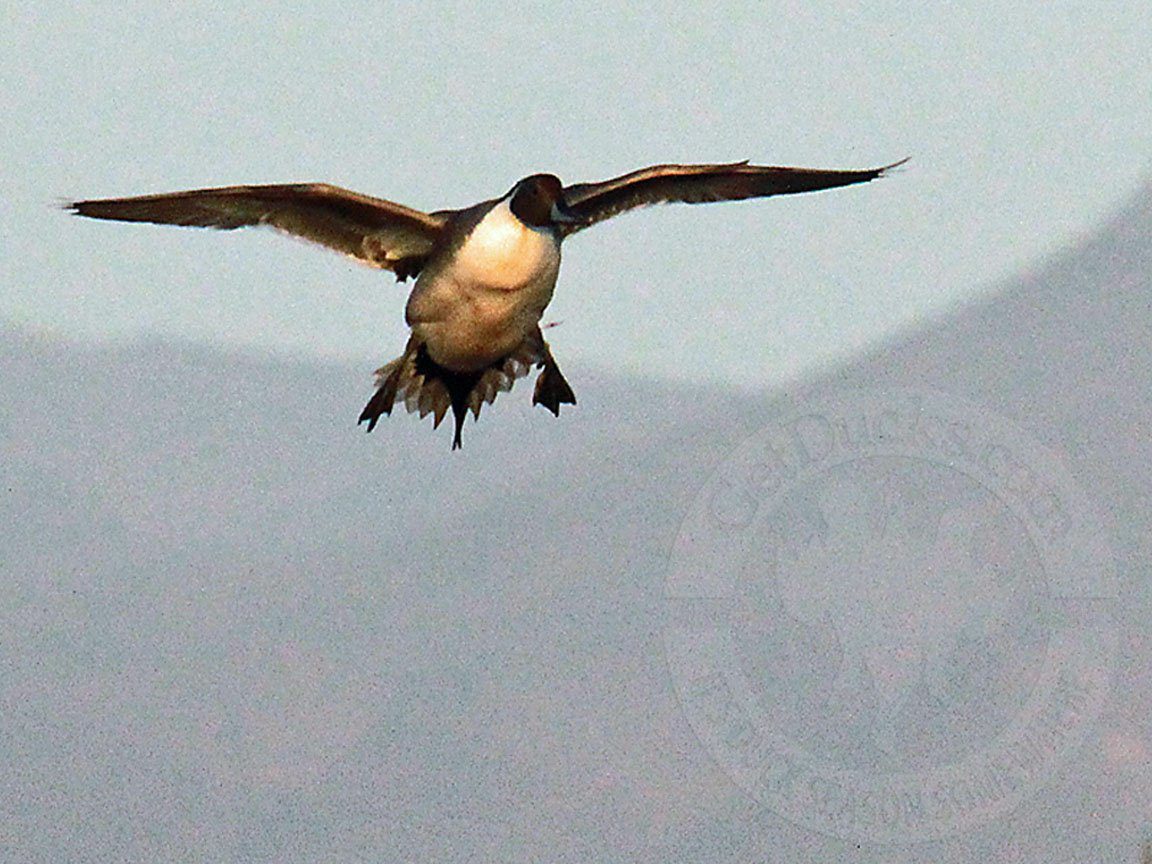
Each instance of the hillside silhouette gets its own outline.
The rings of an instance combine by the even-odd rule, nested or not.
[[[794,388],[753,398],[714,387],[677,386],[566,368],[581,404],[557,419],[533,407],[524,381],[465,429],[464,451],[450,454],[448,433],[398,412],[366,436],[354,421],[371,387],[370,368],[266,358],[182,344],[84,345],[8,327],[0,347],[0,477],[5,584],[0,692],[3,841],[15,860],[481,860],[626,861],[713,860],[1056,861],[1131,860],[1145,833],[1152,793],[1152,637],[1152,533],[1152,190],[1144,190],[1087,239],[983,297]],[[1098,513],[1111,568],[1084,608],[1113,622],[1117,643],[1106,703],[1051,771],[1010,810],[910,845],[812,827],[751,797],[701,738],[665,656],[670,560],[682,553],[685,516],[740,446],[796,406],[819,404],[830,394],[880,389],[931,390],[1005,418],[1058,460]],[[840,706],[866,689],[892,644],[864,658],[858,679],[845,679],[845,640],[754,587],[758,633],[742,655],[784,701],[764,711],[811,718],[813,729],[788,728],[807,747],[861,770],[919,770],[916,759],[944,758],[943,730],[972,750],[1010,724],[1047,651],[1042,630],[1069,611],[1036,604],[1038,631],[1011,630],[1012,614],[961,623],[860,711],[884,709],[889,738],[865,749],[803,706]],[[954,516],[956,544],[985,536],[975,516]],[[965,719],[978,691],[1004,713]],[[796,499],[797,519],[829,515],[829,504]],[[884,596],[859,592],[861,616]],[[959,562],[989,552],[951,545]],[[916,515],[918,504],[897,502],[886,512]],[[827,561],[802,547],[794,560]],[[921,750],[891,754],[912,740]]]

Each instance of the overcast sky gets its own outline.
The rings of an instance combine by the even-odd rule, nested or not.
[[[1152,5],[1128,3],[1019,3],[960,7],[903,3],[710,4],[660,13],[627,4],[388,4],[188,2],[172,6],[120,1],[8,8],[0,40],[0,317],[39,329],[107,339],[153,334],[375,363],[402,348],[404,288],[383,275],[290,240],[255,231],[235,235],[74,221],[52,208],[58,199],[123,195],[232,183],[326,180],[425,209],[461,206],[500,194],[524,174],[551,170],[568,182],[600,179],[655,162],[751,159],[760,163],[855,168],[913,157],[904,171],[869,186],[749,204],[647,211],[604,224],[566,244],[560,283],[547,319],[563,323],[549,335],[559,357],[570,363],[613,365],[643,374],[762,388],[842,356],[978,292],[1087,232],[1149,176],[1152,129]]]

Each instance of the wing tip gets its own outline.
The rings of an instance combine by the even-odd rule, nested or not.
[[[125,221],[124,216],[111,210],[109,206],[119,204],[121,199],[103,199],[81,200],[77,201],[65,199],[58,199],[56,203],[59,208],[70,215],[96,219],[101,219]]]
[[[895,170],[903,167],[911,160],[912,156],[906,156],[900,160],[876,169],[876,177],[883,177],[895,172]]]

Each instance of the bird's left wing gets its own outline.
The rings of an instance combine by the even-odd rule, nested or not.
[[[325,183],[290,184],[222,187],[134,197],[77,201],[64,206],[76,214],[101,219],[205,227],[227,230],[256,225],[269,225],[292,235],[324,245],[371,266],[392,270],[402,279],[418,271],[451,216],[451,211],[429,214],[393,202],[364,195]]]
[[[571,185],[564,189],[565,202],[578,218],[575,222],[562,226],[565,233],[570,234],[631,209],[662,203],[701,203],[740,200],[757,197],[808,192],[870,181],[907,161],[903,160],[880,168],[857,170],[831,170],[751,165],[746,162],[719,164],[682,165],[674,164],[650,166],[606,181]]]

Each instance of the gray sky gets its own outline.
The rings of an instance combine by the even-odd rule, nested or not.
[[[526,173],[547,169],[570,182],[599,179],[654,162],[736,160],[832,167],[864,167],[912,156],[902,173],[871,186],[751,204],[649,211],[616,220],[567,243],[560,285],[547,318],[564,323],[550,334],[558,356],[571,363],[618,365],[641,374],[762,387],[844,355],[967,297],[1083,234],[1148,176],[1152,110],[1152,8],[1145,4],[1019,3],[964,9],[903,3],[716,4],[661,13],[620,5],[491,4],[244,4],[214,1],[164,6],[139,1],[12,7],[0,32],[0,241],[0,317],[58,333],[120,338],[151,334],[377,362],[402,347],[404,290],[384,275],[264,231],[225,236],[176,229],[74,222],[50,207],[59,198],[111,196],[233,183],[326,180],[426,209],[460,206],[501,193]]]

